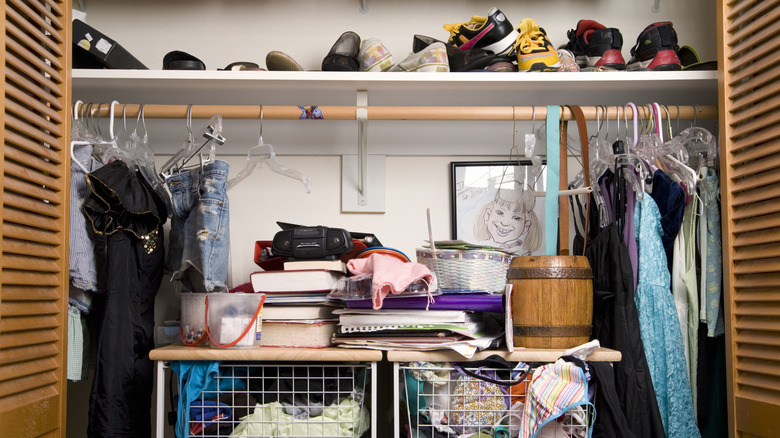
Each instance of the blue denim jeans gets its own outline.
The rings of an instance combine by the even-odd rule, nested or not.
[[[190,170],[171,177],[166,181],[172,196],[173,212],[171,223],[169,251],[166,263],[166,271],[173,274],[173,279],[180,282],[184,290],[195,292],[217,292],[228,291],[225,283],[227,276],[230,243],[229,222],[229,204],[226,185],[229,168],[228,162],[218,160],[205,165],[202,169]]]

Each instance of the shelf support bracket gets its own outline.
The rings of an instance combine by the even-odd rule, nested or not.
[[[358,135],[357,155],[342,155],[342,212],[362,212],[385,213],[385,155],[373,155],[369,156],[367,142],[368,114],[367,115],[368,95],[367,90],[357,90],[355,117],[357,121]]]
[[[368,0],[361,0],[360,13],[364,14],[368,13],[369,10],[368,5]]]

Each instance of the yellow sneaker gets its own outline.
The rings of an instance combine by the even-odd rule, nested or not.
[[[513,47],[517,55],[517,59],[518,71],[522,72],[527,71],[557,71],[560,67],[559,56],[549,40],[544,29],[540,28],[534,20],[530,18],[525,18],[521,22],[517,29],[519,34]]]

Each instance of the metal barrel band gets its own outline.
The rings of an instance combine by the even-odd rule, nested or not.
[[[582,326],[583,325],[575,326],[523,326],[513,325],[513,332],[514,336],[538,336],[559,337],[590,336],[592,328],[590,325]]]
[[[549,267],[547,268],[509,268],[507,274],[507,278],[512,279],[589,279],[594,277],[590,268],[565,268]]]

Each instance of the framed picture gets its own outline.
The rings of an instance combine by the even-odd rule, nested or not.
[[[544,253],[544,196],[536,196],[535,192],[545,192],[546,178],[546,166],[535,169],[529,160],[514,161],[462,162],[451,162],[451,222],[452,238],[470,243],[501,248],[515,255],[539,255]]]

